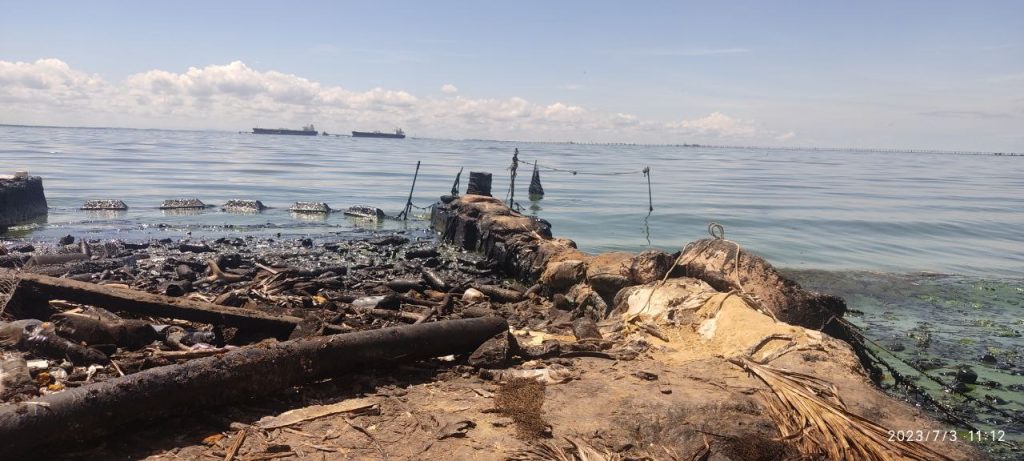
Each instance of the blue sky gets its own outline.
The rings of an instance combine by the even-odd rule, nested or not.
[[[0,112],[2,123],[104,124],[143,127],[245,129],[256,123],[290,125],[312,122],[336,131],[402,125],[422,136],[555,140],[842,146],[1024,151],[1024,10],[1024,2],[554,2],[245,2],[0,2],[0,102],[9,108]],[[284,84],[297,86],[281,97]]]

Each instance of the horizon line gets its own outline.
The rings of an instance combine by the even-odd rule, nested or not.
[[[569,140],[559,141],[512,140],[506,139],[463,138],[419,137],[410,135],[409,139],[415,139],[449,141],[468,141],[537,144],[559,144],[611,146],[666,147],[705,148],[716,149],[802,150],[835,152],[840,151],[883,153],[918,153],[960,155],[986,155],[1015,157],[1024,156],[1024,152],[1010,152],[900,148],[872,147],[786,146],[733,145],[729,144],[673,143],[655,143],[576,141]],[[250,134],[252,132],[214,129],[143,128],[108,126],[31,125],[12,123],[0,123],[0,127],[38,128],[87,129],[101,129],[155,131],[202,132]],[[350,135],[333,134],[328,136],[343,137],[350,137]]]

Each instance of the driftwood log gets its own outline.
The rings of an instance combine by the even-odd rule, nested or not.
[[[154,368],[120,378],[68,390],[0,409],[0,459],[12,459],[29,452],[36,457],[66,441],[82,440],[101,435],[128,423],[206,408],[260,395],[264,395],[304,383],[341,374],[361,366],[389,365],[401,361],[410,361],[452,354],[469,354],[490,338],[509,329],[504,319],[497,317],[445,321],[288,341],[270,345],[262,344],[242,348],[217,356],[191,360],[183,364]]]
[[[184,320],[249,329],[268,333],[280,339],[287,339],[295,327],[302,319],[295,317],[274,315],[255,310],[225,306],[189,299],[164,296],[124,288],[112,287],[24,272],[14,273],[8,272],[0,275],[18,278],[18,283],[6,307],[7,312],[21,318],[46,319],[57,312],[49,304],[50,300],[60,299],[74,303],[90,305],[116,312],[130,312],[136,314]]]

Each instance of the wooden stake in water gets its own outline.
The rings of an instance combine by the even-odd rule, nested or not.
[[[417,160],[417,165],[413,181],[407,201],[407,202],[403,211],[399,216],[404,220],[407,220],[410,211],[413,206],[412,202],[412,198],[417,180],[421,162]]]
[[[460,180],[462,171],[463,173],[463,168],[460,168],[460,171],[458,172],[453,184],[451,192],[451,195],[455,196],[459,196]]]

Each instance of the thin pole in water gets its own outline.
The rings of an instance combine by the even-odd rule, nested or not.
[[[459,194],[460,182],[461,173],[463,172],[463,168],[460,168],[460,170],[457,174],[452,187],[451,194],[451,195],[456,196],[460,195]]]
[[[515,181],[517,174],[517,170],[519,162],[518,156],[519,154],[518,148],[515,148],[511,168],[510,166],[511,174],[510,186],[509,195],[509,204],[510,208],[514,207],[515,203],[514,199],[515,185]]]
[[[416,172],[415,170],[414,178],[407,201],[407,202],[403,211],[400,215],[403,220],[407,220],[412,207],[412,198],[415,187],[417,180],[421,162],[417,160]]]
[[[649,191],[649,215],[653,210],[653,203],[651,183],[650,170],[649,166],[645,166],[645,167],[642,171],[644,175],[647,179]]]

